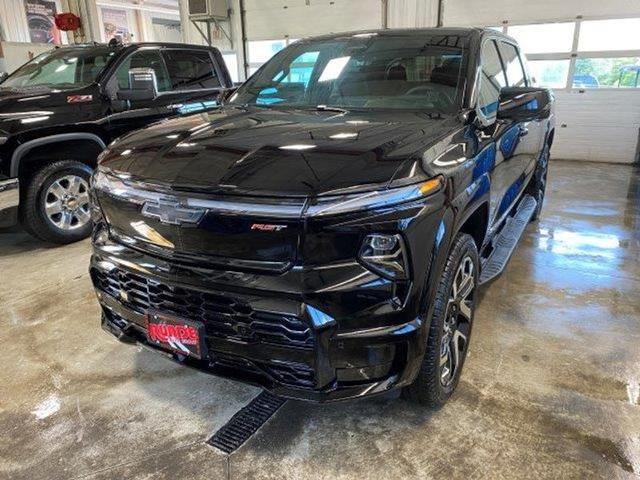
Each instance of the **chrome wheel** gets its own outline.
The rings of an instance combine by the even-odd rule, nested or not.
[[[457,373],[464,359],[466,352],[473,314],[474,304],[474,296],[476,284],[476,273],[474,269],[474,263],[471,257],[467,255],[461,260],[454,277],[446,310],[440,347],[440,381],[445,388],[453,383]]]
[[[75,175],[67,175],[56,180],[51,184],[45,193],[44,200],[44,208],[46,217],[55,227],[66,231],[79,229],[86,225],[90,220],[89,197],[89,186],[87,181],[82,177]]]

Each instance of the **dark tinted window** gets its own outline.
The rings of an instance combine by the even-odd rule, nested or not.
[[[129,79],[129,70],[133,68],[152,68],[155,72],[157,81],[158,91],[163,92],[170,90],[170,85],[168,73],[160,54],[157,50],[141,50],[129,56],[118,68],[115,75],[117,79],[119,89],[126,89],[130,88]]]
[[[506,69],[508,85],[511,87],[521,87],[526,86],[524,70],[516,48],[511,44],[500,42],[499,45],[500,53]]]
[[[172,89],[177,90],[188,90],[204,88],[212,88],[219,87],[220,83],[215,73],[214,65],[208,52],[204,51],[174,50],[167,50],[163,52],[169,73]]]
[[[497,110],[499,97],[501,88],[507,85],[505,76],[495,42],[493,40],[484,42],[481,53],[481,61],[482,65],[479,91],[478,104],[483,114],[487,116],[491,116],[495,114]]]

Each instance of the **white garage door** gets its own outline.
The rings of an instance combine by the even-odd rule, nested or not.
[[[529,60],[532,72],[539,84],[553,88],[557,98],[557,119],[556,142],[552,153],[555,158],[564,158],[629,163],[636,161],[640,124],[640,30],[640,3],[617,0],[598,2],[542,0],[535,2],[520,0],[496,0],[485,2],[470,0],[448,0],[445,4],[444,25],[476,25],[493,26],[504,31],[518,40]]]

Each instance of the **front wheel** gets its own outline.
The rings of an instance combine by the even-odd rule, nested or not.
[[[75,242],[88,236],[92,228],[90,212],[89,183],[91,168],[85,164],[70,160],[53,162],[35,173],[28,183],[21,204],[21,217],[24,228],[35,237],[48,242],[60,244]]]
[[[423,405],[435,408],[442,406],[448,399],[456,388],[467,353],[476,303],[476,290],[478,282],[479,267],[478,252],[473,238],[466,234],[458,234],[449,252],[445,267],[438,284],[425,355],[418,375],[413,384],[404,389],[404,396]]]

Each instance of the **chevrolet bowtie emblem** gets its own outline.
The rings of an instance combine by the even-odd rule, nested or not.
[[[144,203],[142,210],[142,215],[152,218],[156,218],[162,223],[174,225],[196,224],[202,219],[206,209],[183,206],[177,201],[166,199],[160,199],[158,200],[151,200]]]

